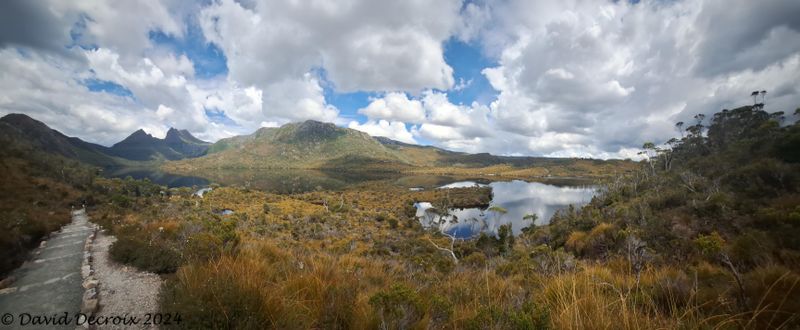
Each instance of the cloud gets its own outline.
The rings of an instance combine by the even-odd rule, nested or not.
[[[442,42],[448,38],[459,22],[460,1],[452,0],[429,2],[407,1],[373,1],[361,0],[342,3],[311,2],[255,1],[248,6],[229,0],[224,0],[202,9],[200,23],[208,40],[220,46],[228,58],[231,78],[243,83],[262,86],[303,75],[314,67],[324,67],[338,92],[363,91],[417,91],[428,88],[446,89],[453,85],[452,68],[444,61]]]
[[[48,3],[44,1],[9,0],[4,2],[0,14],[0,48],[11,46],[24,46],[46,51],[65,54],[67,49],[63,46],[69,42],[71,20],[76,17],[63,17],[48,9]]]
[[[336,120],[338,113],[338,109],[326,103],[323,93],[323,90],[317,78],[309,73],[302,75],[302,79],[287,79],[266,85],[264,89],[264,111],[268,118],[275,118],[292,121],[301,121],[307,119],[313,119],[330,122]]]
[[[672,125],[676,121],[685,121],[698,112],[709,114],[727,107],[746,104],[749,90],[760,89],[788,91],[800,78],[797,62],[800,41],[796,20],[788,13],[797,11],[797,1],[777,0],[765,2],[704,0],[667,2],[645,1],[635,4],[622,1],[537,2],[523,1],[492,2],[469,6],[470,17],[478,17],[478,24],[466,25],[460,36],[483,45],[487,54],[496,56],[499,65],[482,71],[499,95],[490,105],[490,118],[505,140],[517,140],[519,135],[529,142],[509,151],[530,154],[565,156],[624,157],[645,141],[663,141],[676,134]],[[796,91],[771,99],[766,106],[773,111],[790,109],[800,103],[800,95]],[[503,148],[491,139],[483,139],[480,149]]]
[[[358,110],[358,113],[365,115],[370,118],[375,119],[375,118],[382,119],[395,120],[412,123],[420,123],[425,121],[425,113],[422,104],[419,100],[409,100],[405,93],[392,92],[385,95],[383,97],[372,100],[367,107]]]
[[[0,50],[0,71],[5,72],[0,77],[0,88],[4,97],[0,97],[0,114],[17,113],[25,113],[71,136],[80,136],[91,141],[103,143],[109,145],[120,140],[138,128],[145,128],[153,133],[163,129],[155,113],[144,108],[129,98],[102,92],[92,92],[78,80],[74,79],[75,74],[86,69],[75,62],[52,56],[24,55],[13,49],[8,48]]]
[[[343,2],[258,0],[246,1],[222,0],[196,4],[169,0],[116,3],[11,0],[0,6],[0,113],[25,112],[71,135],[110,145],[140,127],[158,136],[170,126],[185,128],[207,140],[251,132],[257,128],[310,119],[328,121],[406,142],[420,141],[455,150],[513,155],[631,157],[644,141],[661,142],[677,134],[672,123],[748,103],[750,90],[767,90],[767,110],[790,112],[800,104],[800,23],[795,17],[800,8],[796,0],[779,0],[617,1],[435,1],[348,0]],[[453,103],[447,93],[476,88],[471,77],[455,73],[443,54],[443,43],[456,38],[466,45],[480,47],[490,66],[478,68],[494,91],[479,91],[493,98]],[[166,46],[152,35],[164,35],[166,39],[214,44],[224,52],[228,72],[208,77],[178,41]],[[374,96],[357,112],[367,118],[361,122],[345,120],[354,109],[339,109],[328,101],[325,95],[357,91]],[[190,33],[196,24],[203,34]]]
[[[356,121],[351,121],[348,126],[349,128],[358,130],[374,136],[387,137],[391,139],[406,143],[417,144],[417,142],[412,135],[412,134],[406,127],[405,122],[381,120],[375,121],[371,120],[361,124]]]

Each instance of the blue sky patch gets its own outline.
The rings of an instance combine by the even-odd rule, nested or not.
[[[134,98],[133,94],[130,90],[123,86],[114,82],[91,78],[83,81],[83,83],[90,91],[95,92],[103,92],[120,96],[125,97],[129,97]]]
[[[177,55],[185,54],[190,59],[193,64],[195,73],[195,77],[205,79],[228,74],[227,60],[222,50],[214,44],[206,42],[205,38],[200,27],[194,19],[189,19],[186,28],[186,32],[184,38],[177,38],[159,31],[151,31],[149,37],[155,44],[168,47]]]
[[[334,90],[334,84],[328,79],[326,69],[317,66],[310,71],[317,76],[323,89],[323,95],[327,103],[336,107],[340,112],[340,116],[349,120],[355,120],[362,123],[367,120],[367,117],[358,113],[357,110],[366,107],[370,102],[370,98],[378,96],[378,93],[365,92],[339,93]]]
[[[470,105],[474,100],[481,104],[487,104],[497,98],[497,92],[491,86],[486,78],[481,72],[484,68],[498,66],[496,62],[490,60],[483,55],[478,45],[469,44],[454,38],[450,38],[444,45],[444,53],[445,61],[453,68],[454,72],[455,86],[461,86],[460,88],[447,91],[450,102],[458,104]]]
[[[216,109],[212,109],[204,108],[204,111],[207,117],[213,122],[220,124],[232,126],[240,126],[236,122],[226,115],[223,111]]]
[[[453,89],[446,91],[449,101],[455,104],[471,105],[474,101],[485,105],[496,99],[498,93],[494,90],[481,72],[484,68],[497,66],[497,63],[484,56],[477,45],[469,44],[451,37],[444,45],[445,50],[444,54],[445,60],[454,70],[454,78],[456,83]],[[340,116],[352,120],[356,120],[362,123],[366,121],[367,117],[357,113],[358,109],[366,107],[370,102],[370,98],[380,97],[382,93],[367,92],[337,93],[333,88],[333,84],[327,78],[325,68],[316,68],[312,70],[320,79],[326,102],[340,109]]]

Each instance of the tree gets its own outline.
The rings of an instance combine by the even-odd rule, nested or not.
[[[425,211],[425,216],[430,224],[435,225],[440,234],[449,238],[450,240],[449,248],[438,246],[432,239],[428,238],[426,239],[437,249],[446,252],[454,259],[454,263],[458,264],[458,259],[454,252],[455,251],[454,246],[456,242],[457,238],[446,231],[448,223],[455,223],[458,219],[453,215],[449,215],[447,211],[444,211],[444,214],[436,214],[440,213],[436,208],[432,208]]]
[[[757,96],[759,95],[759,91],[754,91],[751,93],[751,97],[753,97],[753,104],[757,104]]]
[[[683,121],[680,121],[676,123],[675,126],[679,133],[680,133],[682,139],[684,137],[684,133],[683,129],[684,123]]]
[[[767,93],[767,91],[766,90],[762,90],[760,93],[760,94],[762,98],[762,102],[760,103],[765,104],[765,97]]]
[[[646,157],[647,162],[651,169],[651,173],[655,176],[655,166],[653,158],[658,155],[658,149],[653,142],[645,142],[642,147],[643,151],[637,153]]]

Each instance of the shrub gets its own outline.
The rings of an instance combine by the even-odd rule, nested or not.
[[[470,329],[545,329],[549,328],[549,313],[547,309],[542,306],[535,305],[531,302],[526,302],[520,309],[504,309],[495,306],[485,307],[481,307],[476,316],[466,322],[465,328]]]
[[[800,296],[800,275],[796,272],[781,266],[770,265],[758,268],[745,275],[745,296],[754,309],[752,328],[765,329],[781,326],[785,328],[800,328],[800,300],[796,299]]]
[[[486,255],[480,252],[475,252],[471,254],[470,254],[466,257],[462,259],[462,263],[473,267],[482,268],[486,265],[487,261],[487,259]]]
[[[498,253],[502,255],[508,254],[513,248],[515,240],[512,230],[511,224],[507,224],[499,226],[497,235],[498,235],[496,243],[498,249]]]
[[[715,231],[708,235],[701,235],[697,238],[694,241],[696,245],[700,252],[706,256],[711,257],[716,257],[723,250],[725,242],[723,238]]]
[[[148,241],[139,235],[119,235],[118,239],[112,246],[109,252],[113,260],[122,263],[129,264],[143,270],[158,273],[171,273],[176,271],[181,262],[181,257],[174,249],[161,240]]]
[[[452,302],[446,298],[437,294],[435,294],[430,297],[429,302],[429,307],[428,311],[430,316],[431,323],[435,326],[442,326],[448,323],[452,317],[454,311],[454,307]]]
[[[421,300],[414,290],[401,284],[395,284],[390,290],[378,292],[368,300],[380,318],[381,327],[385,329],[389,328],[394,329],[408,329],[422,319],[424,311]]]
[[[582,231],[574,231],[569,234],[568,238],[564,246],[569,250],[574,252],[579,255],[582,255],[586,247],[587,242],[587,233]]]
[[[774,248],[774,244],[768,235],[762,231],[752,230],[747,230],[734,238],[731,242],[730,251],[731,257],[738,265],[742,265],[748,267],[752,267],[761,264],[766,264],[772,259],[771,255]]]

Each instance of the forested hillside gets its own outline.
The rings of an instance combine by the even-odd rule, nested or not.
[[[766,113],[759,104],[719,112],[708,118],[698,114],[694,123],[677,123],[681,137],[670,140],[663,146],[645,142],[643,150],[646,159],[641,170],[610,182],[607,191],[584,208],[561,213],[549,225],[527,233],[525,239],[536,245],[542,244],[554,250],[562,249],[583,259],[599,262],[607,267],[633,275],[636,286],[626,288],[635,307],[676,316],[682,313],[697,313],[698,317],[738,318],[739,326],[758,328],[799,325],[800,298],[800,123],[785,125],[784,113]],[[669,272],[667,277],[652,279],[653,269]],[[710,325],[719,321],[708,319]]]

